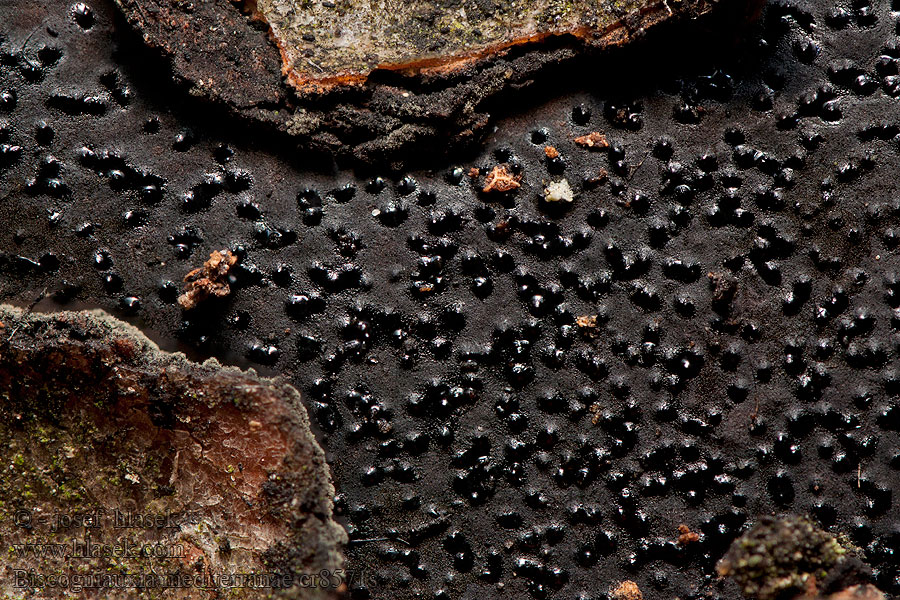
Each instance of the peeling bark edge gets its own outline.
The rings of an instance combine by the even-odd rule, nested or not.
[[[365,75],[316,80],[301,77],[285,65],[285,56],[267,23],[257,13],[252,2],[235,3],[225,0],[200,3],[191,15],[172,14],[150,18],[144,4],[154,4],[156,0],[115,0],[116,5],[147,45],[163,53],[178,79],[189,83],[191,95],[227,106],[229,112],[244,118],[258,132],[261,124],[281,133],[301,150],[357,167],[387,168],[395,171],[433,163],[449,154],[482,144],[509,95],[550,82],[554,76],[571,73],[576,59],[616,50],[673,25],[701,22],[723,13],[732,24],[752,21],[760,12],[762,0],[693,0],[677,3],[653,2],[599,32],[543,36],[538,40],[524,40],[475,57],[452,57],[442,64],[386,65]],[[224,45],[244,59],[235,67],[215,53]],[[236,32],[229,40],[202,25],[214,21],[224,23],[223,29]],[[435,137],[444,140],[439,149],[432,145]]]
[[[284,572],[318,574],[323,568],[333,572],[343,567],[342,547],[347,544],[347,532],[332,519],[335,490],[323,451],[311,433],[309,419],[298,391],[280,377],[264,378],[252,371],[223,365],[213,358],[197,364],[182,354],[163,351],[137,328],[113,317],[101,310],[40,314],[0,303],[0,398],[6,398],[3,414],[27,399],[17,397],[14,378],[20,374],[24,379],[28,360],[45,361],[46,353],[64,355],[60,362],[73,359],[77,364],[72,370],[93,366],[92,359],[114,371],[118,367],[130,374],[163,380],[174,374],[173,388],[199,389],[207,393],[180,397],[187,415],[192,407],[208,408],[211,416],[221,415],[220,408],[243,414],[262,408],[262,404],[253,405],[254,394],[238,390],[239,386],[257,386],[268,396],[266,408],[275,402],[286,410],[273,414],[271,422],[285,438],[285,448],[276,486],[283,485],[277,492],[290,502],[273,502],[260,509],[289,534],[275,541],[257,555],[264,564],[275,564]],[[326,600],[340,595],[336,587],[295,587],[284,590],[266,590],[279,598]],[[52,406],[34,404],[32,414],[40,416],[52,413]],[[305,482],[312,482],[309,487],[297,490]],[[123,399],[126,409],[135,408]],[[307,467],[312,467],[311,475],[304,472]],[[25,356],[25,361],[9,362]],[[16,364],[23,366],[16,372]]]

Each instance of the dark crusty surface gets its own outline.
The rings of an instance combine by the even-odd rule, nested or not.
[[[900,595],[896,492],[900,490],[900,209],[896,192],[900,125],[900,15],[891,1],[773,0],[739,48],[673,28],[667,44],[632,47],[588,71],[553,70],[516,115],[499,121],[481,151],[424,170],[320,173],[271,136],[249,135],[167,85],[171,69],[154,69],[110,3],[88,0],[97,19],[89,30],[75,22],[69,0],[27,3],[32,17],[7,9],[0,23],[0,296],[27,305],[45,289],[49,297],[37,307],[99,305],[159,336],[161,344],[282,373],[299,388],[329,459],[338,494],[334,511],[348,526],[347,568],[373,577],[350,585],[353,599],[537,598],[601,600],[617,582],[633,581],[647,599],[740,600],[738,583],[718,576],[715,566],[735,539],[767,513],[806,515],[831,534],[846,533],[871,567],[873,583],[892,597]],[[184,275],[224,248],[239,255],[232,293],[185,312],[177,302]],[[510,193],[483,193],[485,177],[500,163],[522,179]],[[543,189],[565,177],[576,195],[572,204],[543,202]],[[597,151],[573,142],[595,131],[607,136],[609,149]],[[680,544],[682,524],[700,538]],[[703,52],[684,52],[692,40]]]

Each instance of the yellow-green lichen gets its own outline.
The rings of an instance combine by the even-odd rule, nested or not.
[[[586,31],[603,33],[629,13],[661,5],[647,0],[510,0],[502,3],[450,2],[435,0],[347,0],[337,3],[309,2],[305,0],[258,0],[256,4],[259,13],[270,25],[290,69],[308,79],[365,74],[380,66],[430,63],[475,55],[499,47],[547,35],[584,35]]]
[[[727,554],[718,564],[718,574],[734,579],[741,588],[744,594],[762,600],[773,600],[791,594],[799,594],[815,586],[825,578],[829,572],[851,554],[850,547],[842,545],[836,537],[820,529],[807,519],[800,517],[791,517],[780,519],[766,517],[742,536],[733,542]]]

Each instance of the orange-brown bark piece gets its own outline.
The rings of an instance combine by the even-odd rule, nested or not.
[[[323,451],[316,442],[298,392],[288,384],[208,361],[199,365],[178,354],[162,352],[138,330],[99,311],[38,314],[0,304],[2,321],[17,329],[17,336],[0,338],[0,457],[5,470],[0,482],[0,536],[4,543],[4,559],[0,565],[0,597],[21,597],[15,572],[29,572],[26,585],[42,598],[58,598],[67,595],[47,577],[85,582],[83,597],[129,600],[143,595],[133,582],[150,582],[147,596],[164,600],[207,600],[215,597],[251,600],[335,600],[341,581],[334,579],[309,590],[296,585],[298,575],[340,570],[346,533],[332,518],[334,490]],[[233,587],[226,578],[233,574],[266,577],[258,587]],[[29,552],[29,547],[50,542],[50,551]],[[108,579],[114,573],[131,573],[129,580]]]
[[[202,267],[190,271],[183,279],[186,284],[185,293],[178,298],[178,303],[186,310],[192,309],[209,297],[224,297],[229,295],[231,291],[227,278],[229,271],[237,262],[237,257],[228,250],[223,251],[213,251]]]
[[[581,328],[595,328],[597,325],[597,317],[594,315],[584,315],[576,318],[576,325]]]
[[[575,138],[575,143],[583,147],[594,150],[601,150],[609,148],[609,143],[605,135],[598,132],[591,132],[591,133],[581,136]]]
[[[511,0],[504,2],[447,3],[442,0],[371,2],[364,0],[317,1],[304,0],[205,0],[194,3],[170,0],[114,0],[147,44],[159,49],[170,59],[174,73],[192,84],[191,94],[223,102],[230,110],[295,137],[304,149],[316,149],[347,159],[402,169],[404,164],[428,161],[451,150],[482,142],[502,107],[516,104],[498,100],[513,91],[538,85],[581,54],[626,45],[663,23],[686,22],[703,17],[721,4],[723,19],[738,25],[756,14],[763,0],[629,0],[599,2],[595,0]]]
[[[674,13],[666,2],[654,0],[621,0],[615,3],[592,0],[508,0],[501,4],[473,3],[462,10],[453,10],[439,0],[407,0],[397,4],[354,0],[343,0],[340,4],[297,0],[255,0],[254,16],[268,23],[282,57],[282,70],[287,80],[298,89],[325,91],[332,87],[364,83],[373,70],[452,72],[505,53],[511,48],[560,36],[571,36],[588,44],[606,45],[614,42],[622,27],[622,14],[633,14],[654,20],[665,20]],[[683,3],[705,5],[705,0],[692,0],[675,5],[678,10]]]
[[[610,596],[613,600],[643,600],[643,595],[637,584],[633,581],[627,580],[620,583],[615,589],[611,591]]]
[[[682,546],[699,541],[701,536],[698,533],[694,532],[685,524],[679,524],[678,529],[679,535],[677,539],[677,543]]]
[[[824,600],[886,600],[886,596],[874,586],[870,584],[852,586],[824,598]],[[823,596],[815,596],[816,600],[823,600]]]
[[[485,184],[482,191],[485,193],[498,192],[502,193],[511,191],[521,187],[520,181],[522,176],[512,174],[505,165],[496,165],[487,176],[485,180]]]

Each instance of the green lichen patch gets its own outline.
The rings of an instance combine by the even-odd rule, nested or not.
[[[270,26],[282,53],[285,70],[292,73],[294,82],[364,77],[376,68],[417,67],[441,65],[502,50],[513,45],[563,35],[588,39],[601,36],[617,25],[628,14],[636,15],[648,10],[672,14],[663,3],[650,0],[511,0],[503,2],[476,0],[340,0],[333,2],[314,0],[257,0],[256,9]],[[681,9],[683,2],[672,2],[676,9]]]
[[[831,572],[854,554],[852,547],[843,544],[834,536],[820,529],[807,519],[800,517],[775,518],[765,517],[749,531],[733,542],[728,552],[717,566],[720,576],[733,578],[739,585],[745,595],[763,600],[774,600],[778,598],[789,598],[810,592],[818,592]]]

